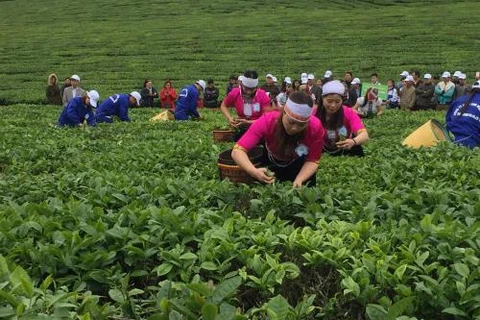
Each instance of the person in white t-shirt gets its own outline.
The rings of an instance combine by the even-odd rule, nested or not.
[[[383,111],[382,106],[383,101],[378,96],[378,89],[374,88],[369,88],[366,93],[364,97],[359,97],[353,109],[358,113],[360,117],[365,118],[373,117],[382,114]]]

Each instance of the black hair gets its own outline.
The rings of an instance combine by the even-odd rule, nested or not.
[[[207,83],[209,84],[213,84],[214,82],[214,80],[212,78],[208,78]]]
[[[342,105],[335,113],[331,115],[330,119],[327,122],[326,115],[326,109],[323,104],[323,97],[329,96],[327,95],[324,96],[322,96],[321,101],[321,105],[319,102],[316,115],[317,119],[318,117],[322,123],[322,124],[326,129],[335,130],[343,126],[344,113],[343,108],[343,102]]]
[[[353,79],[353,73],[350,71],[346,71],[345,74],[349,74]]]
[[[283,124],[282,119],[285,112],[284,110],[282,114],[278,119],[276,125],[274,129],[274,135],[278,150],[282,151],[284,156],[290,155],[295,149],[299,142],[303,137],[306,131],[304,130],[294,135],[289,135],[286,131]],[[289,97],[289,99],[298,104],[307,104],[311,109],[313,106],[313,101],[311,97],[305,92],[301,91],[297,91],[292,93]]]
[[[414,74],[418,77],[420,77],[420,72],[417,70],[413,70],[412,69],[411,74]]]
[[[229,78],[229,80],[238,80],[238,76],[237,76],[234,74],[232,74]]]
[[[470,95],[463,105],[458,114],[457,117],[459,117],[465,113],[472,100],[474,95],[478,93],[480,93],[480,88],[472,88]],[[478,81],[474,84],[480,84],[480,81]]]
[[[372,73],[370,77],[374,76],[378,78],[378,74],[376,73]]]
[[[244,74],[244,77],[252,79],[258,79],[258,75],[257,71],[253,70],[246,70]]]

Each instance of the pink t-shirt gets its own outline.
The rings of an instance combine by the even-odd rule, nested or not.
[[[265,114],[252,124],[248,130],[236,144],[248,151],[254,147],[264,138],[267,149],[275,159],[286,161],[294,160],[300,156],[306,155],[306,161],[318,162],[321,156],[323,147],[325,131],[319,119],[313,116],[306,128],[305,134],[298,144],[294,152],[286,158],[282,153],[278,152],[275,139],[275,127],[279,117],[283,114],[279,111],[273,111]]]
[[[343,110],[343,124],[346,130],[346,134],[344,134],[347,138],[351,138],[353,133],[355,133],[362,129],[365,129],[361,119],[357,113],[353,109],[346,106],[342,106]],[[335,130],[330,130],[325,127],[325,144],[328,146],[334,147],[335,143],[339,141],[339,135],[343,133],[339,131],[343,128],[338,128]]]
[[[264,112],[266,108],[270,107],[270,99],[266,92],[261,89],[257,89],[254,97],[251,103],[245,103],[240,91],[240,88],[235,88],[225,97],[224,102],[227,106],[234,106],[236,110],[238,117],[245,119],[255,120],[259,118]]]

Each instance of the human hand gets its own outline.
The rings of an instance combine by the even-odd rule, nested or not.
[[[297,188],[302,187],[302,182],[298,180],[294,180],[293,185],[294,188]]]
[[[349,150],[354,146],[356,145],[355,140],[351,139],[345,139],[347,140],[337,142],[336,145],[339,149],[342,149]]]
[[[274,182],[275,180],[274,174],[266,168],[255,168],[254,177],[256,179],[261,182],[268,184],[270,184]]]
[[[229,119],[228,120],[229,124],[234,127],[237,128],[239,125],[239,121],[238,123],[237,119],[231,118]]]

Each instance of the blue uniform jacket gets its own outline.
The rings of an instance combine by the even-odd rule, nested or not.
[[[175,112],[175,120],[189,120],[189,116],[193,116],[199,118],[200,116],[197,110],[197,101],[199,97],[199,93],[195,85],[194,84],[187,86],[183,87],[180,92],[178,97]]]
[[[105,122],[112,123],[113,121],[113,116],[118,116],[121,121],[131,121],[128,115],[128,108],[130,104],[129,99],[129,94],[117,94],[111,96],[103,101],[100,106],[96,110],[95,114],[97,123]]]
[[[470,97],[470,95],[465,95],[459,98],[452,103],[446,115],[446,127],[455,137],[455,142],[465,146],[473,148],[480,146],[480,93],[475,93],[471,100],[469,105],[466,110],[461,116],[459,112],[463,105]]]
[[[86,106],[83,104],[82,97],[76,97],[68,103],[64,108],[59,118],[58,123],[59,126],[76,126],[80,124],[86,119],[88,125],[93,126],[95,125],[95,116],[92,109],[90,105]]]

